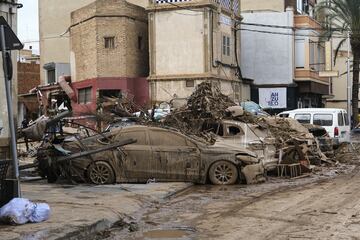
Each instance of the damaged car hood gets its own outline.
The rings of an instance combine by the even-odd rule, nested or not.
[[[210,146],[209,149],[216,151],[223,152],[225,149],[234,153],[235,154],[240,154],[238,153],[246,154],[253,157],[257,158],[258,157],[256,153],[252,151],[242,147],[237,146],[239,145],[227,143],[223,141],[216,141],[214,145]]]

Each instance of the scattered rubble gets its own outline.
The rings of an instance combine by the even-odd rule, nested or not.
[[[254,125],[261,131],[267,131],[267,138],[271,138],[275,139],[275,145],[280,164],[289,164],[300,163],[305,167],[304,171],[308,170],[310,164],[318,165],[324,162],[332,164],[333,162],[326,157],[322,152],[320,148],[319,141],[314,138],[307,128],[295,120],[276,117],[258,117],[248,112],[239,110],[238,106],[226,96],[222,94],[218,88],[214,87],[209,82],[204,82],[198,86],[193,94],[189,98],[187,103],[184,107],[177,109],[167,116],[163,122],[165,126],[170,126],[179,130],[187,134],[194,134],[204,137],[209,141],[214,141],[214,136],[210,134],[204,126],[208,123],[220,122],[225,119],[232,120]],[[328,143],[327,147],[332,146]],[[217,133],[219,131],[211,131]]]
[[[145,110],[134,104],[131,98],[104,98],[98,104],[96,118],[99,122],[107,124],[123,118],[141,125],[161,127],[169,129],[175,129],[185,134],[199,137],[213,144],[221,138],[234,139],[240,139],[241,145],[256,153],[263,162],[275,162],[267,170],[275,170],[282,175],[297,177],[304,173],[311,172],[315,165],[320,166],[324,164],[334,166],[337,162],[337,158],[346,152],[344,146],[333,152],[333,143],[323,128],[311,125],[303,125],[294,119],[266,116],[257,116],[245,111],[228,97],[221,93],[220,89],[208,82],[200,83],[194,92],[187,100],[186,104],[176,109],[161,111],[161,115],[155,116],[158,111],[155,106],[150,110]],[[57,153],[63,151],[64,158],[69,160],[66,153],[69,149],[63,149],[56,144],[57,138],[53,136],[47,139],[43,136],[49,127],[56,127],[59,121],[68,114],[64,113],[52,119],[44,117],[23,131],[31,139],[37,140],[44,139],[42,147],[57,149]],[[79,142],[81,151],[89,150],[87,146],[81,146],[81,140],[85,137],[75,133],[77,128],[69,126],[67,130],[73,130],[72,134]],[[225,129],[225,124],[230,121],[237,123],[238,129],[234,128]],[[71,149],[74,156],[78,157],[75,150]],[[120,128],[127,125],[118,124]],[[68,171],[67,175],[71,175],[71,171]],[[114,128],[118,128],[115,123]],[[51,154],[47,157],[51,158]]]

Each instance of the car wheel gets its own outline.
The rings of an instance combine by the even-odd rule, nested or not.
[[[88,169],[88,177],[91,182],[98,185],[107,184],[111,184],[115,182],[115,174],[112,168],[107,162],[102,161],[98,161],[93,163],[92,163]]]
[[[210,167],[209,172],[209,178],[212,184],[219,185],[230,185],[235,183],[238,179],[238,170],[236,166],[230,162],[226,161],[220,161],[216,162]]]

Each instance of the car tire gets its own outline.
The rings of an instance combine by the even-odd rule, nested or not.
[[[112,168],[109,163],[102,161],[96,161],[90,165],[87,171],[88,179],[89,179],[91,183],[99,185],[107,184],[111,184],[115,182],[115,174]]]
[[[212,184],[217,185],[231,185],[236,183],[238,179],[238,170],[236,166],[232,163],[227,161],[219,161],[212,164],[212,165],[209,170],[209,178]]]

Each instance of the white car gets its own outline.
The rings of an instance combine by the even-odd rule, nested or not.
[[[347,113],[344,109],[328,108],[304,108],[290,111],[286,111],[277,115],[283,117],[287,117],[295,119],[301,123],[306,124],[311,124],[321,126],[325,128],[330,137],[334,139],[334,143],[337,144],[350,141],[350,133],[351,131]]]

